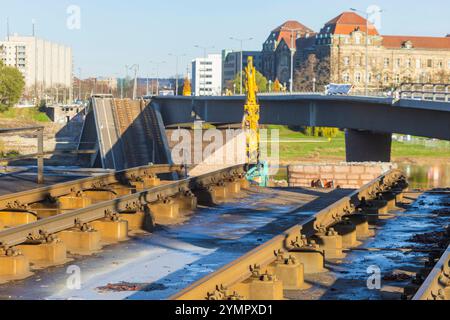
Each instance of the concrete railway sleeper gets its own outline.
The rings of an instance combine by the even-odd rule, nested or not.
[[[199,176],[150,187],[144,184],[136,193],[127,194],[114,199],[103,198],[99,203],[89,203],[87,207],[81,206],[71,211],[39,220],[26,221],[21,225],[0,231],[0,283],[27,278],[32,274],[32,268],[38,269],[65,264],[68,260],[67,253],[78,255],[90,255],[99,251],[105,245],[128,240],[130,233],[145,230],[150,232],[155,224],[168,224],[180,221],[184,212],[192,212],[196,209],[197,204],[211,206],[219,203],[238,194],[242,187],[247,187],[249,183],[244,179],[245,173],[244,166],[236,166]]]
[[[369,228],[369,214],[373,221],[375,215],[379,215],[378,219],[383,219],[388,212],[403,200],[403,192],[409,187],[402,173],[397,170],[392,170],[349,196],[344,198],[292,228],[212,274],[200,280],[171,298],[176,300],[283,300],[285,290],[303,290],[309,287],[305,280],[305,275],[325,272],[325,260],[345,257],[345,250],[360,245],[358,241],[371,236]]]

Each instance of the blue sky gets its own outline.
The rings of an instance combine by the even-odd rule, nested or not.
[[[326,22],[352,6],[364,10],[371,5],[377,5],[383,9],[381,34],[446,36],[450,31],[450,20],[448,16],[450,5],[449,0],[429,0],[425,2],[406,0],[346,0],[342,1],[320,0],[311,1],[297,0],[227,0],[223,1],[205,0],[173,0],[169,1],[137,0],[122,1],[112,0],[34,0],[0,0],[0,36],[4,39],[6,32],[6,16],[10,18],[10,28],[12,33],[31,34],[31,20],[35,19],[37,23],[37,34],[46,39],[70,45],[74,50],[74,60],[75,72],[81,67],[83,77],[92,76],[117,76],[125,74],[125,65],[137,63],[141,66],[140,76],[151,75],[156,72],[149,61],[168,61],[160,69],[160,75],[167,76],[175,74],[174,57],[168,57],[168,53],[187,54],[180,69],[186,70],[188,60],[203,53],[193,45],[215,46],[216,53],[225,48],[238,50],[238,43],[230,40],[231,36],[244,38],[252,37],[256,39],[246,45],[246,49],[260,49],[269,32],[286,20],[295,19],[317,31]],[[71,5],[78,5],[81,10],[81,30],[69,30],[66,26],[68,15],[65,10]]]

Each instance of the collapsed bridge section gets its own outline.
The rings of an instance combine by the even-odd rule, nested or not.
[[[143,100],[115,99],[110,95],[92,97],[81,139],[79,149],[95,144],[97,152],[94,158],[88,160],[92,167],[101,167],[105,169],[121,170],[151,164],[163,164],[172,163],[164,126],[159,111],[152,106],[149,101]],[[91,130],[93,125],[96,130]]]

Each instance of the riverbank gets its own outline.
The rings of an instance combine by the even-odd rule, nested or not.
[[[286,165],[294,163],[319,163],[340,162],[345,161],[346,156],[345,141],[345,136],[343,132],[339,132],[338,136],[332,139],[317,137],[311,137],[284,127],[274,126],[270,126],[269,129],[275,129],[279,130],[280,145],[279,146],[281,165]],[[401,163],[421,165],[432,164],[438,165],[442,164],[446,164],[450,162],[450,143],[446,141],[442,141],[425,139],[415,139],[412,141],[393,141],[392,150],[392,161],[396,163]]]

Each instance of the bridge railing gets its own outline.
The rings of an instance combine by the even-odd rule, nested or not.
[[[399,99],[405,99],[426,100],[433,101],[437,101],[450,102],[450,84],[426,83],[402,83],[396,91]]]
[[[282,92],[258,93],[258,96],[279,96],[300,95],[320,95],[324,96],[327,95],[325,91],[318,91],[314,92],[310,91],[299,91],[297,92]],[[353,91],[348,94],[345,94],[345,96],[358,96],[379,97],[390,97],[393,95],[387,92],[369,92],[367,95],[365,92],[361,91]]]

